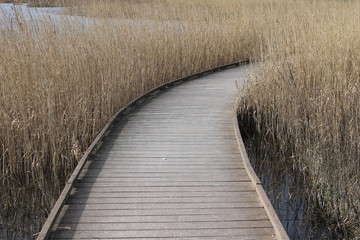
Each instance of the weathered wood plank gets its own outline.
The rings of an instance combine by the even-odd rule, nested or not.
[[[75,196],[70,196],[67,203],[70,204],[136,204],[159,203],[163,204],[178,203],[182,203],[186,204],[191,203],[233,203],[254,202],[258,203],[259,202],[256,196],[252,192],[250,193],[245,192],[241,194],[245,198],[241,198],[238,196],[219,196],[215,197],[209,196],[201,197],[173,197],[175,196],[167,197],[130,197],[108,198],[94,198],[96,197],[91,198]]]
[[[84,168],[89,170],[89,168],[93,169],[100,168],[104,169],[109,168],[117,168],[138,167],[136,166],[143,167],[154,167],[158,168],[165,167],[172,167],[182,169],[180,168],[194,167],[192,168],[219,169],[224,169],[242,166],[244,165],[240,162],[235,162],[230,164],[228,163],[221,163],[217,162],[213,163],[197,162],[186,162],[178,163],[167,159],[165,160],[162,159],[160,162],[144,161],[139,162],[127,161],[103,161],[91,162]]]
[[[188,186],[175,186],[177,187],[158,186],[144,187],[138,186],[122,187],[124,186],[117,187],[119,186],[101,187],[90,187],[76,188],[77,192],[81,192],[86,193],[84,192],[101,193],[111,193],[134,192],[182,192],[180,191],[187,192],[238,192],[251,191],[254,190],[244,184],[246,186],[241,186],[239,183],[239,187],[235,188],[232,186],[194,186],[196,187]]]
[[[135,172],[159,172],[170,173],[174,172],[181,173],[187,173],[196,172],[200,173],[202,172],[207,173],[211,171],[216,174],[218,172],[223,172],[234,173],[238,172],[241,174],[246,174],[245,168],[235,164],[227,167],[219,166],[214,167],[203,165],[205,166],[188,166],[184,165],[170,166],[163,165],[153,166],[143,166],[139,165],[131,166],[122,166],[117,168],[111,167],[104,167],[100,166],[96,168],[92,167],[86,169],[87,173],[94,172],[98,172],[100,171],[109,173],[111,172],[116,173],[120,173],[124,172],[128,173]]]
[[[275,235],[272,228],[246,228],[242,229],[202,229],[190,230],[186,229],[180,230],[151,230],[121,231],[104,231],[100,230],[88,231],[73,231],[59,230],[56,235],[61,238],[99,238],[103,239],[108,238],[113,238],[120,237],[124,238],[128,237],[132,238],[149,237],[156,237],[160,238],[165,237],[187,237],[208,236],[210,239],[211,237],[226,236],[262,236],[264,235],[271,236]]]
[[[216,176],[200,177],[196,176],[188,177],[171,177],[171,181],[178,182],[182,181],[185,182],[192,182],[196,181],[209,182],[246,182],[250,183],[249,177],[245,175],[240,175],[238,176]],[[87,177],[83,177],[79,179],[79,182],[110,182],[129,181],[134,182],[147,180],[150,181],[162,181],[169,182],[170,179],[166,177],[149,176],[139,177],[135,176],[133,177],[129,176],[115,177],[109,178],[96,176],[92,177],[88,176]]]
[[[182,176],[186,177],[192,174],[206,174],[210,171],[216,174],[224,174],[222,173],[235,174],[238,170],[242,174],[246,175],[246,172],[244,168],[218,168],[214,169],[204,168],[194,168],[196,169],[182,167],[182,168],[177,169],[169,167],[149,168],[144,168],[138,167],[140,168],[132,167],[133,168],[127,167],[128,168],[105,168],[101,169],[97,168],[93,169],[87,169],[86,176],[94,176],[92,175],[100,176],[105,176],[103,175],[112,176],[122,176],[122,174],[161,174],[172,174],[172,176]]]
[[[74,203],[70,204],[68,209],[71,210],[113,210],[122,209],[126,210],[135,209],[139,210],[140,209],[202,209],[225,208],[223,209],[232,208],[255,208],[259,206],[258,202],[249,201],[247,202],[237,202],[233,203],[229,202],[221,203],[222,202],[210,203],[202,203],[204,202],[198,203],[130,203],[126,204],[102,203],[93,204],[87,203],[86,204]]]
[[[238,149],[234,146],[224,146],[208,147],[200,146],[176,145],[168,145],[164,143],[160,148],[160,146],[142,145],[124,146],[126,145],[110,146],[112,145],[105,146],[101,149],[104,150],[109,150],[119,152],[117,151],[126,152],[149,152],[147,153],[156,152],[178,152],[180,151],[189,152],[192,154],[196,152],[205,152],[207,153],[212,152],[229,151],[233,152],[237,150]]]
[[[104,154],[101,158],[99,155],[93,156],[91,160],[94,161],[105,161],[109,163],[122,161],[128,163],[141,162],[146,163],[150,163],[154,162],[159,163],[165,163],[172,162],[180,164],[197,163],[205,164],[220,163],[218,164],[225,163],[231,164],[234,163],[241,163],[237,157],[235,156],[224,158],[226,157],[212,156],[180,156],[176,157],[172,156],[172,157],[169,156],[165,158],[163,157],[155,157],[147,156],[145,157],[127,156],[118,155],[109,157]]]
[[[220,187],[222,186],[235,188],[240,185],[238,184],[242,184],[244,183],[239,181],[235,182],[207,182],[209,181],[201,182],[196,182],[194,181],[190,182],[158,181],[149,181],[146,180],[142,181],[130,181],[124,182],[126,181],[114,182],[95,182],[91,183],[87,182],[78,182],[75,186],[75,188],[80,188],[103,187]],[[248,182],[245,183],[248,184]]]
[[[200,191],[196,192],[190,191],[176,191],[170,192],[162,191],[144,192],[133,190],[134,191],[124,192],[101,193],[93,192],[80,191],[77,189],[75,189],[73,195],[77,194],[76,197],[101,198],[122,198],[120,197],[128,198],[133,197],[131,198],[152,197],[216,197],[220,196],[227,197],[237,197],[242,198],[244,193],[251,193],[256,194],[254,190],[248,191],[247,192],[236,190],[232,192],[228,191],[221,191],[217,192],[213,191]]]
[[[181,178],[189,180],[190,179],[194,180],[202,178],[209,181],[213,179],[235,180],[240,180],[248,177],[245,175],[236,174],[232,172],[228,173],[224,171],[225,172],[220,172],[216,175],[206,173],[202,172],[187,172],[189,173],[173,172],[169,173],[165,172],[154,172],[152,173],[140,172],[112,174],[102,173],[89,174],[85,173],[85,177],[109,178],[114,178],[112,179],[119,178],[117,179],[130,177],[133,178],[149,178],[149,180],[152,178],[166,178],[170,180],[172,179]]]
[[[258,206],[253,208],[211,208],[195,209],[191,208],[187,209],[129,209],[113,209],[109,210],[103,209],[99,210],[93,209],[89,209],[85,210],[71,209],[67,215],[67,216],[71,217],[75,217],[80,215],[89,217],[91,216],[95,217],[102,216],[106,217],[113,216],[173,216],[196,215],[223,215],[227,214],[237,216],[241,215],[250,217],[259,216],[263,216],[262,219],[267,216],[262,207]]]
[[[71,223],[67,224],[60,224],[59,228],[66,230],[74,230],[87,231],[96,229],[100,229],[104,231],[135,230],[140,230],[163,229],[170,229],[174,230],[179,229],[230,229],[253,228],[271,228],[271,224],[269,220],[259,220],[257,221],[235,221],[213,222],[180,222],[150,223],[122,223],[118,224],[110,223],[87,223],[75,224]]]
[[[259,221],[268,220],[267,214],[242,214],[218,214],[214,215],[208,214],[176,215],[169,215],[151,216],[147,215],[133,216],[101,216],[103,215],[95,216],[79,216],[81,215],[73,216],[68,215],[64,216],[61,222],[64,223],[119,223],[145,223],[184,222],[206,222],[213,221],[217,222],[230,221]]]
[[[199,237],[162,237],[161,240],[172,240],[176,239],[197,240],[202,239],[221,240],[239,240],[239,236],[235,236],[219,237],[197,236]],[[255,236],[257,237],[251,236],[241,236],[240,240],[255,240],[253,239],[260,240],[274,240],[275,238],[275,236],[269,235],[264,235],[262,236]],[[159,240],[159,238],[147,237],[143,238],[135,238],[138,240]],[[130,240],[134,240],[134,238],[127,238],[117,237],[115,238],[110,238],[113,239]],[[57,237],[53,239],[69,239],[67,238],[59,238]]]
[[[183,158],[187,159],[191,157],[194,157],[194,153],[190,152],[177,153],[175,152],[168,152],[164,151],[160,152],[156,151],[150,152],[139,152],[135,151],[131,152],[113,151],[107,152],[109,153],[100,152],[94,156],[94,158],[103,159],[108,158],[112,159],[121,158],[141,158],[145,159],[150,158],[161,158],[159,159],[167,158],[165,159],[174,158]],[[198,153],[197,157],[202,159],[207,158],[212,158],[223,159],[230,158],[234,159],[239,156],[238,155],[234,153],[221,154],[220,152],[200,152],[202,153]]]

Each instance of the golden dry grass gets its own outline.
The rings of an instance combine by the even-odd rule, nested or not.
[[[355,1],[283,1],[283,5],[272,13],[276,17],[271,20],[272,28],[268,37],[267,51],[263,54],[264,60],[259,66],[259,71],[246,86],[240,109],[240,116],[245,121],[254,121],[261,138],[259,146],[271,154],[272,159],[280,164],[282,156],[290,157],[290,163],[294,168],[303,172],[305,182],[311,197],[321,210],[323,219],[333,225],[333,229],[339,230],[347,238],[354,237],[360,228],[360,156],[359,152],[360,136],[359,128],[360,124],[360,31],[358,27],[360,20],[359,15],[360,3]]]
[[[109,18],[107,13],[102,15],[102,5],[96,4],[97,14],[91,4],[84,6],[80,12],[84,15],[99,16],[103,19],[91,19],[86,22],[80,18],[69,19],[65,16],[37,18],[30,21],[20,12],[15,11],[14,15],[5,17],[0,26],[0,120],[1,214],[3,226],[9,237],[19,238],[23,234],[31,234],[37,232],[40,226],[29,227],[21,223],[20,217],[29,215],[33,218],[41,218],[43,213],[50,210],[68,176],[70,175],[82,154],[110,116],[127,103],[149,89],[171,80],[203,70],[251,57],[256,47],[258,39],[251,23],[253,14],[238,7],[243,13],[233,18],[210,18],[224,7],[219,0],[215,9],[212,5],[217,1],[198,1],[209,8],[209,18],[194,21],[188,13],[181,17],[182,12],[178,10],[179,6],[191,5],[193,1],[176,1],[149,5],[151,1],[128,2],[121,1],[121,11],[130,12],[137,8],[133,4],[147,4],[149,8],[142,8],[133,16]],[[120,11],[112,1],[100,4],[112,4],[114,11]],[[240,1],[233,4],[241,6],[244,1]],[[147,11],[152,11],[150,20]]]
[[[9,221],[4,225],[11,237],[25,236],[22,231],[30,235],[40,229],[36,224],[31,227],[20,225],[19,214],[14,217],[13,212],[22,212],[24,216],[31,214],[30,219],[40,218],[51,208],[65,181],[88,145],[110,116],[125,104],[152,87],[182,76],[235,61],[252,58],[263,58],[263,62],[258,64],[260,70],[245,89],[240,115],[245,118],[251,114],[255,115],[258,128],[265,137],[266,146],[284,154],[290,151],[297,167],[303,169],[313,195],[331,220],[350,233],[359,229],[359,165],[359,29],[359,5],[356,1],[324,0],[256,0],[252,1],[242,0],[122,0],[74,1],[69,0],[62,3],[74,6],[64,11],[75,15],[90,16],[96,21],[69,20],[66,16],[52,20],[48,18],[40,19],[30,23],[19,13],[5,19],[0,26],[0,145],[1,193],[1,220],[15,218],[14,225]]]

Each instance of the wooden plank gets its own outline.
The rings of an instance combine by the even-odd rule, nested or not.
[[[135,230],[140,230],[163,229],[173,229],[171,230],[180,229],[229,229],[252,228],[271,228],[271,222],[268,220],[260,220],[258,221],[242,221],[206,222],[176,222],[154,223],[150,222],[146,223],[122,223],[118,224],[110,223],[86,223],[76,224],[72,223],[66,224],[60,224],[59,228],[66,230],[72,230],[87,231],[96,229],[100,229],[104,231]]]
[[[118,223],[116,224],[125,223],[153,223],[176,222],[204,222],[212,221],[216,222],[231,221],[259,221],[268,220],[268,216],[264,213],[259,214],[210,214],[172,215],[157,215],[153,216],[149,215],[131,216],[101,216],[103,215],[95,216],[85,216],[79,215],[75,216],[65,215],[62,219],[61,223],[66,223],[64,224],[73,223]]]
[[[120,135],[116,138],[114,137],[110,137],[106,138],[107,144],[115,146],[125,146],[134,147],[143,145],[144,147],[148,146],[161,147],[166,146],[170,146],[177,147],[175,146],[186,147],[184,146],[191,147],[202,147],[206,148],[215,147],[227,147],[231,146],[232,149],[237,148],[236,143],[232,138],[225,139],[218,136],[219,137],[214,136],[208,139],[207,143],[201,143],[200,140],[204,136],[193,136],[185,135],[182,137],[177,136],[175,137],[164,136],[160,138],[154,135],[153,136],[149,135],[145,136],[142,138],[139,136],[133,135],[133,137],[129,137],[124,135]],[[197,137],[200,139],[199,140],[193,139]]]
[[[85,167],[85,169],[92,168],[92,169],[101,168],[105,169],[106,168],[121,168],[142,166],[145,167],[167,167],[180,168],[178,169],[189,167],[199,168],[212,169],[223,169],[241,166],[242,170],[244,168],[242,162],[236,162],[232,163],[226,162],[222,163],[216,162],[213,163],[201,162],[200,163],[192,161],[193,162],[183,162],[179,163],[172,161],[169,159],[161,159],[161,161],[151,162],[153,161],[143,161],[139,162],[129,161],[103,161],[89,162],[89,165]]]
[[[93,177],[87,176],[82,178],[81,178],[77,181],[79,182],[83,182],[92,183],[96,182],[101,183],[116,183],[120,181],[123,182],[132,182],[132,183],[136,182],[149,181],[168,182],[170,181],[168,178],[160,177],[153,177],[155,176],[145,178],[143,177],[131,177],[127,176],[123,177],[115,177],[109,178]],[[250,180],[248,176],[244,175],[240,175],[238,176],[233,176],[235,177],[227,176],[212,176],[205,178],[201,178],[196,176],[188,177],[189,178],[181,177],[172,177],[170,182],[250,182]]]
[[[139,152],[135,151],[131,152],[113,151],[106,153],[99,151],[100,152],[93,157],[102,159],[106,158],[110,158],[115,159],[119,157],[122,158],[177,158],[187,158],[194,157],[194,153],[188,152],[181,153],[171,152],[164,152],[166,151],[160,152],[156,151],[150,152]],[[230,158],[234,158],[234,159],[239,156],[238,155],[234,153],[225,153],[221,154],[220,152],[204,152],[200,153],[197,153],[196,157],[203,158],[221,158],[225,159]]]
[[[100,159],[93,159],[88,163],[87,168],[91,165],[96,166],[115,166],[113,165],[120,166],[138,166],[136,165],[143,166],[171,166],[175,167],[180,166],[178,167],[185,166],[203,166],[214,167],[221,166],[228,167],[235,166],[239,167],[244,168],[243,163],[237,160],[232,160],[226,161],[222,160],[213,160],[205,161],[201,159],[185,160],[181,162],[177,162],[177,160],[173,158],[144,158],[146,159],[138,158],[109,158],[108,160]]]
[[[241,236],[240,240],[255,240],[253,239],[260,240],[274,240],[275,238],[275,236],[269,235],[264,235],[262,236],[255,236],[257,237],[251,236]],[[207,236],[200,236],[196,237],[162,237],[161,240],[171,240],[178,239],[195,240],[204,239],[208,239],[210,238]],[[239,236],[216,237],[215,237],[214,236],[210,237],[211,240],[239,240]],[[159,238],[145,237],[143,238],[135,238],[138,240],[159,240]],[[134,240],[134,238],[126,238],[118,237],[116,238],[111,238],[113,239],[130,240]],[[53,239],[69,239],[67,238],[61,238],[57,237]]]
[[[144,209],[202,209],[206,209],[221,208],[225,209],[232,208],[254,208],[259,207],[258,202],[250,201],[246,202],[229,202],[221,203],[223,202],[207,203],[202,203],[204,202],[196,203],[137,203],[90,203],[83,204],[77,203],[73,203],[69,205],[68,211],[75,210],[116,210],[121,209],[126,210],[137,209],[135,210]]]
[[[221,127],[212,125],[202,126],[195,126],[189,127],[185,124],[186,125],[173,125],[165,127],[166,126],[157,126],[153,125],[137,127],[135,126],[126,126],[122,128],[122,133],[126,133],[129,132],[134,133],[141,132],[142,134],[155,133],[159,135],[165,135],[169,133],[180,133],[185,134],[183,133],[194,134],[205,133],[217,135],[225,135],[232,132],[228,127]]]
[[[99,198],[127,198],[132,197],[130,198],[153,197],[216,197],[220,196],[233,197],[237,197],[242,198],[244,193],[249,192],[255,194],[254,190],[243,192],[245,191],[241,191],[235,190],[231,192],[229,191],[217,191],[219,192],[211,191],[196,191],[198,192],[190,191],[176,191],[172,192],[160,191],[147,192],[137,191],[133,189],[133,191],[123,192],[100,193],[96,192],[92,192],[82,191],[75,189],[73,195],[77,194],[76,197]]]
[[[91,198],[76,196],[77,195],[70,196],[67,202],[69,204],[136,204],[159,203],[169,204],[172,203],[185,203],[183,204],[192,203],[234,203],[253,202],[258,203],[257,196],[252,193],[245,192],[241,194],[244,198],[236,196],[218,196],[212,197],[214,196],[198,197],[193,196],[187,197],[176,196],[164,197],[130,197],[108,198],[94,198],[96,197]]]
[[[207,153],[215,151],[219,152],[222,151],[229,153],[233,152],[237,150],[237,148],[238,147],[226,145],[228,146],[218,146],[214,147],[209,150],[209,147],[199,146],[192,146],[177,144],[179,145],[168,145],[164,143],[162,146],[144,145],[145,144],[128,146],[124,145],[112,146],[111,145],[105,146],[101,149],[104,150],[119,151],[126,152],[130,151],[143,152],[148,152],[150,153],[154,151],[159,152],[165,151],[168,152],[177,152],[181,151],[188,152],[195,154],[199,152],[207,152]]]
[[[156,118],[138,119],[134,118],[132,121],[127,123],[126,126],[130,127],[131,126],[135,127],[140,125],[145,127],[154,126],[154,125],[161,128],[162,127],[172,127],[180,125],[194,127],[205,127],[201,124],[207,123],[205,124],[209,124],[209,122],[204,119],[200,119],[195,122],[195,121],[189,118],[184,120],[185,119],[174,119],[170,120],[166,119],[166,121],[161,121],[160,122],[161,118]],[[213,119],[211,126],[224,127],[229,127],[223,125],[231,125],[233,121],[225,120],[222,118]]]
[[[101,173],[103,172],[97,173],[98,172],[90,173],[86,172],[86,177],[110,178],[120,178],[124,177],[143,178],[169,178],[169,180],[172,178],[196,179],[202,178],[207,179],[211,179],[215,178],[224,177],[224,179],[241,179],[241,175],[236,173],[236,171],[219,171],[215,174],[206,172],[195,171],[193,172],[126,172],[120,173]],[[243,177],[247,177],[244,173]]]
[[[186,182],[164,181],[152,181],[144,180],[142,181],[129,181],[107,182],[95,182],[91,183],[85,182],[78,182],[75,186],[75,188],[108,187],[223,187],[221,186],[235,188],[244,183],[239,181],[227,182],[208,182],[210,181],[198,182],[194,181],[190,182]],[[244,182],[247,184],[249,182]]]
[[[206,165],[196,164],[191,163],[186,165],[182,164],[170,164],[164,163],[160,164],[156,162],[155,163],[149,162],[151,163],[131,163],[123,164],[122,165],[120,161],[119,164],[113,163],[114,164],[105,163],[107,164],[101,163],[97,163],[89,165],[85,168],[87,171],[92,170],[96,171],[102,170],[107,171],[114,170],[112,171],[121,170],[133,170],[137,169],[142,171],[144,169],[147,171],[157,170],[166,171],[172,171],[173,169],[177,169],[180,171],[206,171],[219,170],[217,171],[224,170],[228,170],[237,169],[242,172],[245,168],[240,164],[225,165],[219,164]]]
[[[110,163],[113,161],[121,161],[123,160],[130,163],[135,162],[159,162],[163,163],[172,161],[172,162],[188,164],[186,163],[200,163],[204,164],[209,163],[209,164],[214,163],[241,163],[241,161],[236,155],[232,157],[214,156],[195,156],[197,155],[191,156],[168,156],[167,158],[161,157],[147,156],[143,157],[129,156],[118,155],[114,156],[108,156],[105,154],[101,155],[96,155],[91,158],[91,161],[105,161]]]
[[[149,175],[147,176],[134,176],[108,177],[103,177],[95,176],[93,177],[87,176],[79,179],[79,182],[87,182],[91,183],[93,182],[112,183],[116,183],[120,181],[125,182],[134,182],[147,180],[148,181],[164,181],[169,183],[170,179],[166,177],[153,176]],[[185,177],[174,177],[176,176],[171,177],[171,181],[180,182],[180,181],[185,182],[192,182],[196,181],[209,182],[225,182],[223,181],[230,182],[246,182],[250,183],[249,177],[245,175],[240,175],[236,176],[213,176],[201,177],[197,176]]]
[[[158,167],[134,167],[112,168],[94,168],[86,169],[86,174],[89,176],[101,174],[103,175],[107,174],[109,176],[113,175],[120,176],[124,173],[124,174],[128,174],[135,173],[133,174],[153,173],[160,174],[164,173],[165,174],[180,175],[185,177],[193,173],[209,175],[208,173],[211,171],[213,175],[226,173],[231,174],[235,174],[237,173],[246,175],[245,168],[210,168],[212,169],[202,167],[198,168],[186,167],[182,167],[177,169],[172,167],[162,166]]]
[[[231,170],[238,169],[240,172],[245,171],[245,168],[241,162],[228,163],[224,162],[224,163],[219,162],[211,163],[206,164],[206,162],[199,163],[193,162],[178,163],[170,159],[164,158],[159,161],[152,162],[151,160],[139,162],[141,163],[129,161],[105,161],[101,162],[99,161],[90,163],[83,168],[88,170],[87,171],[94,169],[104,169],[105,172],[107,168],[108,169],[112,169],[115,171],[121,171],[121,169],[128,170],[135,169],[142,170],[140,169],[153,170],[172,170],[177,169],[180,171],[199,170],[201,171],[206,170],[210,171],[211,170]]]
[[[98,187],[94,186],[86,187],[88,186],[80,187],[76,188],[78,192],[85,192],[90,191],[95,193],[97,192],[106,193],[129,192],[135,192],[133,191],[142,192],[175,192],[179,191],[194,192],[232,192],[247,191],[251,191],[254,189],[247,186],[250,184],[243,182],[245,184],[239,184],[236,187],[232,186],[144,186],[146,187],[138,186],[132,186],[128,187],[124,186],[110,186],[106,187],[100,186]]]
[[[195,215],[223,215],[227,214],[234,215],[242,215],[253,216],[258,215],[267,216],[263,208],[259,206],[260,207],[254,208],[210,208],[196,209],[192,208],[186,209],[129,209],[117,209],[105,210],[107,209],[95,210],[91,209],[85,210],[81,209],[81,210],[74,209],[66,212],[66,216],[128,216],[172,216]]]
[[[261,236],[265,235],[269,236],[273,236],[274,232],[273,228],[246,228],[242,229],[221,229],[221,232],[217,229],[206,229],[186,230],[188,229],[180,230],[151,230],[121,231],[104,231],[100,230],[88,231],[69,231],[59,230],[55,235],[61,238],[99,238],[103,239],[110,238],[115,238],[121,236],[122,238],[127,237],[133,238],[146,237],[186,237],[209,236],[207,237],[228,236],[230,235],[235,236]]]

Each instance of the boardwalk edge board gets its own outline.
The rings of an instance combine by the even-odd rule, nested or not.
[[[290,239],[283,226],[270,201],[267,196],[262,184],[254,170],[251,164],[246,151],[245,146],[240,133],[239,125],[237,117],[238,109],[240,102],[240,96],[235,100],[234,109],[233,119],[234,125],[234,130],[238,144],[240,153],[247,172],[255,188],[260,201],[264,207],[265,210],[274,228],[277,239],[288,240]]]
[[[70,177],[67,181],[58,199],[55,204],[42,228],[42,230],[38,233],[37,240],[43,240],[48,238],[53,227],[71,191],[87,161],[92,154],[96,149],[98,144],[99,144],[110,128],[113,122],[118,118],[123,115],[125,115],[139,103],[146,98],[154,96],[160,91],[183,82],[193,80],[212,73],[222,70],[235,67],[240,65],[244,65],[250,63],[250,60],[245,60],[228,64],[218,67],[212,68],[208,70],[200,72],[181,78],[175,80],[161,85],[150,90],[146,92],[139,97],[135,99],[122,108],[111,117],[103,128],[91,144],[87,149]]]

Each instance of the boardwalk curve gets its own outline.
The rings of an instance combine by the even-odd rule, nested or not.
[[[58,202],[60,217],[53,213],[53,219],[45,224],[52,229],[49,239],[204,239],[287,239],[287,236],[263,193],[261,186],[249,170],[246,153],[242,148],[241,138],[239,152],[238,132],[234,131],[234,101],[238,93],[236,84],[241,85],[247,70],[252,66],[246,65],[202,77],[162,91],[155,96],[144,100],[125,115],[113,121],[111,130],[97,146],[97,151],[86,160],[85,165],[74,178],[78,179],[75,184],[68,187],[71,192]],[[42,232],[38,238],[49,236]]]

